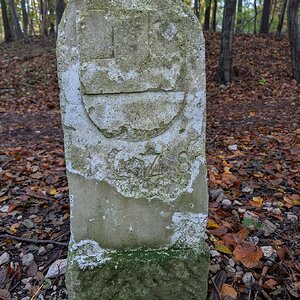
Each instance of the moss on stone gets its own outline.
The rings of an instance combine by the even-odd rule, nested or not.
[[[160,299],[164,300],[175,299],[206,299],[208,265],[209,257],[207,247],[203,242],[198,251],[187,249],[151,250],[119,251],[110,254],[111,259],[105,262],[101,265],[95,268],[80,269],[76,261],[72,261],[72,255],[69,255],[69,265],[67,277],[67,281],[70,300],[87,300],[116,299],[121,300],[130,299]]]

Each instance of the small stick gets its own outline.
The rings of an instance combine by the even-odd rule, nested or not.
[[[259,286],[262,286],[262,283],[264,278],[268,271],[269,266],[268,268],[268,266],[264,266],[260,277],[259,282],[258,281]],[[261,293],[266,297],[264,298],[270,299],[270,298],[264,290],[262,288]],[[256,300],[258,295],[258,291],[256,291],[254,296],[254,300]]]
[[[211,275],[211,279],[216,292],[217,292],[219,299],[220,300],[222,300],[222,296],[220,290],[219,289],[214,281],[214,280]]]
[[[265,298],[269,300],[273,300],[272,299],[262,288],[261,294],[262,293]]]
[[[21,195],[26,195],[34,198],[43,200],[50,201],[51,199],[45,196],[36,195],[31,193],[18,193],[18,195],[23,196]]]
[[[38,289],[35,294],[34,294],[30,300],[34,300],[35,297],[38,296],[38,295],[45,284],[45,281]]]
[[[6,234],[0,234],[0,238],[7,239],[12,239],[23,242],[37,244],[53,244],[66,247],[68,246],[68,243],[59,242],[51,240],[42,240],[26,238],[18,237],[12,235]]]
[[[221,269],[215,277],[215,280],[213,279],[211,275],[210,275],[214,288],[209,298],[209,300],[215,300],[217,295],[219,299],[220,300],[222,300],[222,296],[220,290],[222,287],[222,286],[226,279],[226,272],[222,270]]]

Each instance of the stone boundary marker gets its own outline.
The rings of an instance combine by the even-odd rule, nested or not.
[[[71,239],[69,249],[67,283],[70,300],[147,299],[206,299],[208,266],[208,251],[204,239],[207,216],[207,185],[205,161],[205,53],[204,39],[199,23],[188,8],[179,0],[74,0],[69,3],[61,22],[57,48],[59,81],[60,85],[67,171],[70,191],[71,217]]]

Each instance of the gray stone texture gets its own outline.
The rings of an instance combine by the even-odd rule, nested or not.
[[[72,0],[68,5],[61,23],[57,47],[59,80],[61,91],[61,103],[65,141],[65,151],[70,193],[71,215],[71,240],[69,252],[68,283],[70,299],[205,299],[208,263],[207,250],[203,241],[207,216],[207,189],[205,159],[205,55],[204,40],[199,23],[189,9],[179,0]]]

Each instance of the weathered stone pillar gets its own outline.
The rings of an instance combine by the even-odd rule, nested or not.
[[[206,245],[203,240],[207,216],[207,187],[205,161],[205,77],[204,39],[198,22],[189,9],[179,0],[72,0],[68,6],[62,19],[58,41],[58,69],[61,92],[61,103],[65,140],[65,151],[70,193],[72,235],[69,250],[68,281],[69,299],[84,300],[135,299],[205,299],[207,287],[208,257]]]

